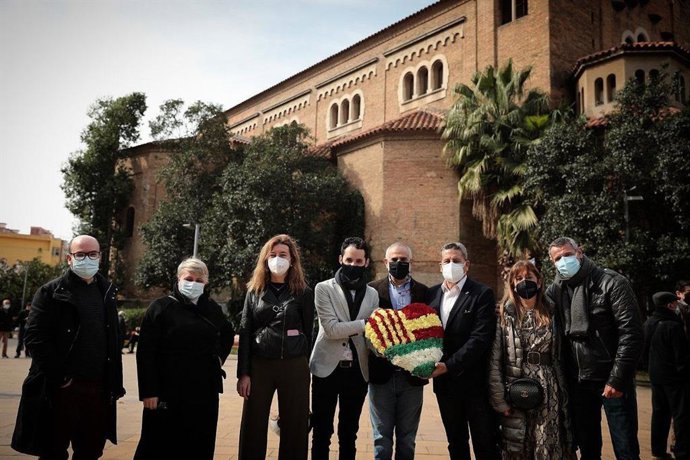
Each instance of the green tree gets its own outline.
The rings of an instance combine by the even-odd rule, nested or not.
[[[455,167],[460,175],[458,186],[460,199],[471,198],[473,206],[473,215],[481,221],[485,237],[496,240],[499,248],[510,259],[524,257],[527,250],[534,250],[535,241],[533,231],[538,221],[534,211],[524,197],[525,158],[528,148],[537,141],[549,122],[548,97],[538,89],[525,90],[525,84],[531,73],[531,67],[516,72],[509,60],[499,71],[490,66],[474,75],[470,85],[460,84],[454,89],[457,99],[449,111],[443,130],[443,137],[446,141],[445,151],[449,164]]]
[[[161,105],[159,115],[150,123],[151,133],[169,153],[169,162],[159,173],[166,190],[167,198],[160,206],[149,222],[141,227],[142,237],[148,248],[137,267],[136,283],[143,286],[170,286],[175,276],[176,267],[182,259],[191,255],[193,251],[193,228],[196,223],[201,224],[209,210],[215,192],[219,189],[218,178],[230,160],[240,161],[241,153],[232,142],[220,106],[199,101],[185,108],[183,100],[169,100]],[[205,242],[208,238],[207,228],[202,228],[202,237]]]
[[[25,302],[30,302],[38,288],[47,282],[57,277],[65,268],[64,264],[53,266],[41,262],[39,258],[35,258],[30,261],[19,262],[13,265],[9,265],[4,261],[0,261],[0,299],[10,298],[13,303],[13,308],[18,309],[22,298],[25,293]],[[26,289],[24,289],[25,284],[26,279]]]
[[[146,109],[145,95],[141,93],[134,93],[115,99],[109,98],[97,100],[91,107],[88,114],[91,121],[82,133],[81,140],[85,145],[85,149],[73,153],[67,163],[62,169],[63,179],[62,188],[67,198],[66,206],[80,221],[74,232],[81,234],[90,234],[99,240],[102,249],[101,270],[107,274],[110,270],[110,260],[111,248],[121,248],[123,241],[123,236],[116,218],[128,203],[133,186],[129,171],[120,160],[122,159],[121,149],[126,148],[139,139],[139,125]]]
[[[208,227],[215,229],[208,245],[215,250],[207,256],[219,267],[224,276],[223,282],[226,286],[233,280],[246,281],[255,265],[258,252],[267,239],[276,234],[287,233],[294,237],[301,247],[303,263],[308,279],[313,283],[331,276],[341,241],[347,236],[364,234],[363,201],[359,193],[351,190],[335,165],[327,159],[309,154],[308,133],[304,126],[294,123],[272,130],[263,136],[255,137],[247,147],[242,162],[229,163],[219,181],[221,189],[216,194],[207,222]]]
[[[270,236],[280,233],[290,233],[301,245],[304,266],[312,282],[329,276],[342,238],[351,234],[361,234],[363,230],[363,203],[360,195],[350,190],[334,164],[326,159],[309,154],[308,134],[306,128],[295,123],[275,129],[253,139],[248,145],[233,143],[220,114],[214,110],[203,110],[204,116],[195,117],[181,109],[179,100],[164,104],[161,115],[152,127],[163,136],[175,132],[181,137],[168,143],[171,148],[171,161],[161,174],[168,196],[148,223],[142,226],[142,235],[148,248],[138,267],[136,281],[141,286],[170,286],[175,277],[175,270],[180,261],[192,253],[192,230],[183,226],[189,223],[201,224],[199,256],[209,265],[210,283],[216,289],[229,288],[235,304],[239,300],[262,245]]]
[[[564,234],[581,242],[589,256],[602,265],[622,272],[632,280],[638,294],[644,299],[657,290],[669,290],[677,279],[687,276],[690,266],[690,187],[687,179],[690,175],[690,111],[687,106],[681,110],[671,109],[669,97],[674,90],[669,79],[661,72],[661,77],[643,86],[632,80],[618,93],[616,110],[609,116],[606,130],[588,129],[583,119],[556,124],[547,130],[541,142],[529,151],[525,188],[539,215],[539,238],[544,245]],[[625,222],[624,197],[638,194],[644,201],[628,201],[630,221]],[[630,236],[626,242],[626,227]]]

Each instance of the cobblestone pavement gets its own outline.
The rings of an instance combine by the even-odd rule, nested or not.
[[[123,363],[127,395],[118,402],[118,434],[119,442],[117,446],[107,443],[103,459],[116,460],[132,459],[139,437],[142,407],[137,395],[135,354],[124,354]],[[25,358],[0,360],[0,459],[33,458],[13,451],[10,446],[20,394],[21,384],[28,371],[30,360]],[[242,405],[242,400],[235,392],[236,357],[232,354],[224,366],[228,376],[225,394],[221,395],[220,412],[215,455],[215,459],[236,460]],[[422,417],[417,437],[416,460],[444,459],[448,457],[446,440],[437,405],[431,386],[427,385],[425,389]],[[639,437],[642,450],[641,459],[651,459],[649,443],[650,436],[649,429],[651,413],[650,388],[638,386]],[[368,416],[368,401],[365,405],[360,422],[360,428],[357,442],[358,458],[367,459],[373,458],[373,446],[370,422]],[[269,432],[267,459],[277,459],[278,437]],[[603,460],[614,460],[609,436],[604,434]],[[8,355],[13,356],[16,345],[15,340],[9,340]],[[337,460],[337,455],[333,450],[331,458]],[[335,446],[337,450],[337,440],[334,435]]]

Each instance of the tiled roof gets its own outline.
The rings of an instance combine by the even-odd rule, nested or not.
[[[308,148],[306,152],[309,155],[320,157],[331,158],[331,147],[333,142],[327,142],[321,144],[315,145]]]
[[[606,114],[598,117],[588,118],[585,126],[590,129],[601,128],[606,128],[609,122],[609,118]],[[672,106],[662,108],[658,113],[658,116],[653,118],[655,122],[656,121],[676,114],[682,112],[679,108]]]
[[[443,112],[436,112],[430,109],[418,109],[393,120],[384,123],[378,126],[363,132],[343,137],[313,146],[308,151],[309,154],[325,157],[332,157],[332,149],[343,146],[376,134],[396,132],[425,131],[435,132],[439,130],[444,119]]]
[[[438,131],[443,121],[444,117],[442,113],[432,111],[428,109],[419,109],[402,116],[402,117],[384,123],[378,126],[363,132],[354,134],[334,141],[330,147],[336,148],[367,137],[375,134],[395,132],[412,131]]]
[[[588,118],[586,124],[585,123],[586,128],[592,129],[599,128],[604,128],[609,125],[608,124],[608,118],[605,116],[598,116],[600,117],[592,118]]]
[[[663,42],[649,42],[623,43],[617,46],[588,55],[577,60],[572,72],[575,76],[588,64],[621,54],[627,53],[663,51],[671,51],[679,54],[690,62],[690,51],[673,41]]]

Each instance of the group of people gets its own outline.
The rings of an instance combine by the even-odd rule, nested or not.
[[[279,459],[307,459],[312,429],[311,459],[328,459],[336,409],[339,459],[354,459],[361,412],[368,393],[375,459],[413,459],[423,400],[423,387],[430,381],[416,377],[369,350],[364,334],[366,321],[376,308],[400,310],[410,303],[426,303],[436,310],[444,329],[443,354],[431,375],[451,459],[470,459],[470,439],[476,460],[576,458],[576,448],[584,460],[601,458],[601,409],[603,405],[617,459],[640,459],[634,374],[644,347],[651,356],[677,331],[666,311],[656,324],[651,345],[646,345],[636,298],[626,278],[591,261],[572,238],[558,238],[547,251],[557,273],[549,287],[535,264],[523,260],[511,267],[505,294],[497,313],[493,290],[469,277],[471,265],[466,246],[452,241],[441,248],[439,268],[444,282],[429,288],[412,277],[412,249],[399,241],[385,249],[386,276],[367,284],[370,251],[364,239],[353,237],[343,240],[335,276],[310,288],[306,283],[298,245],[289,235],[275,235],[263,245],[248,285],[240,322],[237,367],[237,394],[244,399],[239,437],[239,459],[265,459],[271,403],[277,391],[280,434]],[[67,260],[71,269],[36,292],[25,338],[34,358],[23,388],[12,448],[47,459],[65,459],[70,442],[76,459],[100,458],[107,438],[115,444],[115,402],[124,395],[115,287],[98,272],[100,247],[94,238],[84,235],[72,239]],[[213,459],[218,413],[218,394],[223,392],[224,363],[232,348],[235,332],[205,288],[209,275],[205,263],[193,257],[180,263],[172,293],[151,303],[141,323],[137,356],[139,398],[143,403],[142,431],[135,459]],[[687,406],[687,352],[675,372],[685,372],[683,382],[660,382],[666,413],[659,427],[668,429],[672,417],[676,433],[675,458],[688,458],[687,414],[676,410],[676,402]],[[527,382],[521,393],[539,398],[533,407],[524,407],[511,398],[514,390]],[[653,298],[669,310],[667,295]]]

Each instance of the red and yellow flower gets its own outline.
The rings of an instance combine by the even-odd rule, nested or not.
[[[434,309],[425,304],[419,303],[413,303],[400,310],[386,309],[376,309],[369,318],[365,327],[365,335],[376,353],[385,357],[393,364],[404,369],[421,378],[429,378],[435,367],[435,363],[442,359],[443,329],[441,321]]]

